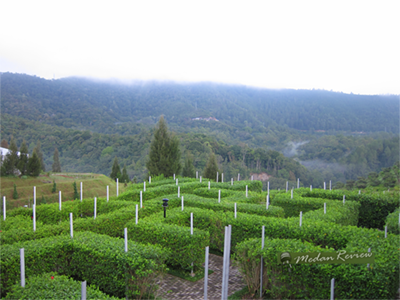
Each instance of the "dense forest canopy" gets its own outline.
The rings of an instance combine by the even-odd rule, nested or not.
[[[131,84],[75,78],[51,80],[21,74],[1,73],[1,136],[9,141],[13,135],[19,147],[25,138],[30,152],[39,139],[42,144],[46,169],[51,169],[53,153],[58,148],[62,169],[68,171],[110,173],[113,159],[117,156],[121,165],[126,165],[130,177],[142,178],[146,170],[145,165],[148,158],[149,147],[155,125],[160,115],[164,115],[170,129],[177,133],[181,143],[182,165],[187,153],[193,154],[196,169],[203,170],[211,151],[216,154],[219,166],[229,178],[238,172],[247,177],[251,173],[265,172],[277,178],[291,180],[300,177],[304,183],[315,182],[315,187],[325,180],[342,181],[356,178],[392,165],[399,159],[399,96],[365,96],[317,90],[277,90],[259,89],[243,86],[208,83],[136,82]],[[293,143],[298,145],[289,158],[280,153]]]

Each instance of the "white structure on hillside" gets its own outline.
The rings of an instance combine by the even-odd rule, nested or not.
[[[2,161],[4,160],[6,155],[12,151],[6,148],[0,147],[1,162]],[[17,155],[20,156],[20,152],[18,150]],[[29,153],[28,156],[29,158]]]

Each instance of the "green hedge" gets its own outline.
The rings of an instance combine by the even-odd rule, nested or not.
[[[400,211],[400,210],[398,207],[395,211],[387,216],[385,226],[387,226],[387,231],[395,234],[399,234],[400,225],[399,221],[400,215],[399,217]]]
[[[221,189],[211,188],[210,189],[206,188],[198,188],[193,191],[193,194],[206,198],[211,198],[218,199],[219,191],[221,191],[221,199],[230,196],[234,194],[230,191],[225,189]]]
[[[165,261],[170,253],[156,246],[144,245],[128,241],[128,253],[124,253],[124,240],[96,234],[89,232],[75,233],[73,239],[67,236],[61,236],[2,246],[1,267],[1,292],[3,297],[10,291],[12,286],[20,280],[20,261],[19,248],[25,248],[25,255],[26,275],[28,279],[32,276],[48,272],[56,272],[60,274],[69,276],[81,281],[86,280],[89,285],[95,284],[102,291],[112,296],[121,297],[127,296],[134,298],[153,292],[154,285],[157,278],[165,269]]]
[[[358,225],[360,203],[353,201],[347,201],[343,206],[343,203],[339,201],[316,198],[310,198],[302,197],[295,194],[292,200],[290,196],[291,195],[281,194],[276,196],[275,196],[271,203],[275,205],[283,208],[285,212],[285,216],[292,217],[298,217],[301,210],[303,213],[303,218],[318,220],[322,220],[327,222],[331,222],[343,225]],[[326,202],[327,212],[325,215],[323,208]]]
[[[330,280],[335,277],[335,298],[342,299],[395,299],[399,283],[398,252],[394,243],[394,236],[385,240],[371,239],[369,235],[368,239],[364,238],[350,242],[344,249],[348,252],[367,252],[367,246],[371,246],[372,251],[375,255],[375,261],[368,270],[366,265],[340,264],[316,264],[310,265],[304,264],[288,266],[278,265],[277,256],[279,252],[304,252],[335,251],[331,249],[325,249],[300,240],[286,239],[265,239],[265,247],[261,251],[261,239],[251,239],[238,244],[235,257],[248,282],[249,290],[254,291],[259,290],[260,258],[262,254],[264,261],[264,273],[263,290],[265,298],[284,299],[328,299],[330,294]]]
[[[236,252],[233,257],[241,272],[247,285],[250,294],[259,294],[260,287],[261,257],[263,257],[263,286],[262,286],[264,298],[271,299],[290,299],[329,298],[321,294],[316,297],[310,297],[316,287],[320,288],[326,284],[328,288],[329,281],[324,282],[325,278],[317,277],[321,275],[314,273],[319,269],[314,265],[308,265],[302,264],[289,266],[285,266],[277,263],[277,257],[279,252],[306,252],[335,251],[330,248],[322,248],[311,243],[293,239],[276,239],[266,238],[265,241],[264,249],[261,249],[261,238],[256,239],[249,239],[238,244],[236,248]]]
[[[316,189],[310,190],[305,188],[301,188],[294,191],[305,197],[309,197],[322,198],[336,200],[343,200],[343,194],[346,198],[346,201],[349,200],[360,202],[361,206],[360,208],[358,226],[361,227],[383,229],[385,224],[385,218],[399,206],[399,195],[397,194],[390,195],[378,194],[359,194],[355,191],[330,190]]]
[[[76,281],[64,275],[59,275],[54,272],[46,273],[36,276],[32,276],[26,281],[25,287],[21,287],[20,282],[12,286],[9,293],[7,294],[6,299],[40,299],[44,300],[49,299],[72,299],[81,300],[81,282]],[[122,299],[120,298],[112,297],[100,291],[97,286],[87,286],[86,293],[86,299]]]
[[[185,227],[157,222],[151,222],[144,220],[135,225],[135,221],[132,221],[127,224],[129,239],[143,243],[148,243],[162,246],[163,248],[170,249],[173,254],[168,259],[167,263],[174,268],[179,267],[186,270],[190,270],[192,262],[195,269],[201,267],[204,262],[204,252],[210,241],[209,233],[206,231],[200,230],[196,228],[193,231],[193,235],[190,234],[190,227]]]

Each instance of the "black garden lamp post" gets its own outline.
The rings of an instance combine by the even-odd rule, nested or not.
[[[166,208],[168,207],[168,203],[169,199],[165,198],[163,200],[163,204],[162,205],[164,208],[164,218],[166,218]]]

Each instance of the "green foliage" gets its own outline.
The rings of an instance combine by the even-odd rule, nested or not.
[[[387,226],[387,232],[390,232],[395,234],[399,234],[400,232],[400,209],[398,208],[393,212],[391,213],[387,216],[385,226]]]
[[[72,185],[74,190],[73,199],[76,200],[80,198],[78,197],[80,197],[78,192],[77,189],[76,183],[75,181]]]
[[[186,155],[185,159],[185,163],[182,172],[182,176],[186,177],[190,177],[191,178],[195,177],[195,169],[193,163],[193,156],[192,156],[189,151]]]
[[[42,195],[41,202],[41,204],[46,204],[47,203],[45,199],[44,195]]]
[[[55,148],[53,158],[52,172],[61,172],[61,165],[59,159],[59,153],[57,148]]]
[[[124,240],[88,232],[75,233],[73,240],[68,236],[53,237],[11,245],[2,246],[1,275],[1,292],[3,297],[10,290],[12,285],[19,279],[19,248],[25,248],[26,277],[56,270],[62,275],[74,277],[81,281],[85,280],[91,285],[100,286],[105,293],[118,297],[140,298],[147,293],[153,292],[157,278],[165,269],[164,262],[169,253],[156,246],[146,246],[128,241],[128,252],[124,252]],[[110,276],[114,280],[109,280]]]
[[[32,155],[28,160],[28,164],[27,171],[28,175],[36,177],[39,176],[39,175],[41,171],[41,165],[39,157],[36,152],[37,151],[33,151]]]
[[[360,205],[358,225],[360,227],[383,229],[386,216],[398,207],[398,195],[392,195],[394,196],[379,194],[359,194],[355,191],[350,192],[348,191],[345,192],[338,190],[331,191],[319,189],[313,189],[312,193],[309,189],[303,188],[297,191],[304,197],[311,197],[338,200],[342,201],[344,193],[347,202],[348,200],[360,202]]]
[[[129,175],[128,177],[126,166],[125,164],[122,171],[122,175],[120,179],[120,180],[122,183],[126,183],[130,182]]]
[[[210,237],[207,231],[196,229],[193,231],[193,235],[190,234],[190,227],[185,227],[174,225],[165,224],[160,222],[148,222],[140,220],[136,225],[134,220],[126,224],[128,231],[129,239],[145,244],[150,243],[150,244],[159,245],[173,253],[167,260],[167,264],[175,268],[181,268],[185,270],[190,270],[192,262],[195,271],[203,265],[204,261],[204,250],[210,241]]]
[[[54,193],[55,193],[57,189],[55,180],[53,180],[53,184],[51,192]]]
[[[25,287],[21,287],[20,283],[13,285],[6,297],[8,299],[67,299],[81,299],[81,282],[78,282],[64,275],[58,275],[56,272],[42,273],[41,275],[29,277],[26,281]],[[86,299],[120,299],[115,297],[111,297],[100,291],[98,287],[87,286],[86,293]]]
[[[217,178],[217,172],[219,172],[218,166],[215,155],[213,152],[211,152],[208,159],[206,166],[203,172],[203,176],[206,178],[213,180],[216,180]]]
[[[14,184],[13,199],[18,199],[18,193],[17,192],[16,185]]]
[[[173,134],[168,132],[167,124],[162,115],[159,120],[158,124],[154,132],[153,139],[150,146],[149,159],[146,164],[146,166],[150,175],[154,175],[156,176],[162,174],[166,177],[170,177],[174,174],[179,174],[181,169],[180,160],[181,152],[180,154],[179,142],[178,138]]]
[[[38,140],[36,146],[33,151],[36,152],[37,155],[39,159],[40,163],[40,171],[46,172],[44,159],[43,155],[43,152],[41,150],[41,145],[40,140]]]
[[[118,159],[116,156],[113,163],[112,170],[110,175],[110,179],[111,178],[116,181],[117,177],[119,180],[121,176],[121,172],[120,167],[118,163]]]
[[[18,163],[17,165],[18,169],[21,173],[21,175],[25,175],[27,174],[28,160],[28,148],[24,139],[23,141],[20,148],[20,153]]]

